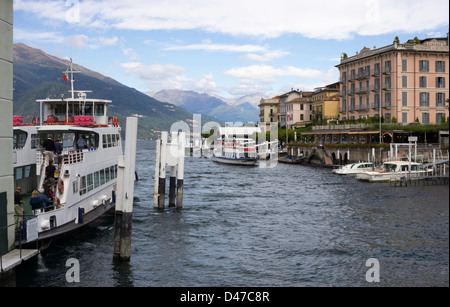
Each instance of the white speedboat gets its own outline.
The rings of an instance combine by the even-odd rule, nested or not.
[[[402,178],[414,179],[418,179],[423,176],[429,175],[432,171],[427,169],[420,163],[405,161],[392,161],[383,163],[383,168],[379,170],[366,171],[361,173],[356,174],[356,178],[360,180],[371,182],[387,182],[398,181]]]
[[[63,146],[62,154],[53,158],[56,167],[53,204],[47,205],[47,209],[39,209],[33,210],[34,217],[25,217],[32,221],[17,240],[16,244],[25,244],[38,241],[39,243],[46,244],[53,239],[79,229],[84,226],[96,220],[115,207],[115,188],[119,155],[123,155],[121,143],[120,128],[117,118],[108,117],[108,107],[111,101],[100,99],[90,99],[86,97],[89,91],[73,91],[73,72],[71,67],[71,98],[48,99],[36,100],[39,104],[39,118],[35,118],[31,124],[23,124],[20,116],[14,116],[14,175],[15,185],[22,187],[22,192],[28,195],[34,190],[39,190],[47,179],[45,171],[49,159],[45,155],[43,144],[49,135],[54,139],[60,139]],[[84,145],[78,145],[77,140],[84,137]]]
[[[333,169],[332,172],[336,174],[343,175],[355,175],[362,172],[367,171],[374,170],[374,164],[371,162],[361,162],[357,163],[354,163],[345,165],[339,168]]]

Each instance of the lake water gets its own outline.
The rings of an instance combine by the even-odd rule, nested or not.
[[[154,143],[150,141],[138,141],[136,163],[139,181],[135,186],[133,220],[131,261],[123,263],[113,260],[113,217],[108,218],[100,227],[90,230],[74,240],[53,245],[49,250],[21,266],[17,272],[17,286],[80,286],[223,287],[243,286],[254,287],[369,286],[449,286],[449,186],[428,186],[392,187],[388,184],[361,182],[352,177],[343,177],[333,174],[327,169],[296,165],[279,164],[274,168],[245,167],[221,165],[204,158],[187,157],[185,161],[184,202],[182,210],[170,208],[159,210],[153,205]],[[66,282],[66,261],[71,258],[77,259],[80,267],[80,283]],[[368,283],[365,272],[372,268],[365,263],[370,258],[378,259],[380,283]]]

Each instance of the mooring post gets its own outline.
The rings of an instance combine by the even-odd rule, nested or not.
[[[160,209],[164,209],[165,203],[165,197],[166,175],[166,166],[167,146],[168,132],[162,130],[161,135],[161,143],[160,164],[159,178],[158,207]]]
[[[185,133],[186,132],[181,132],[178,136],[178,145],[179,151],[178,162],[177,183],[177,187],[176,206],[178,209],[182,208],[183,204],[183,192],[184,170],[185,147],[186,138]]]
[[[175,196],[176,190],[176,166],[170,166],[170,175],[169,198],[169,207],[173,207],[175,206],[175,202],[176,194]]]
[[[114,245],[114,257],[118,259],[127,261],[130,259],[131,251],[132,214],[133,208],[134,185],[135,171],[136,142],[137,132],[137,127],[138,119],[135,117],[128,117],[126,124],[125,156],[119,157],[118,166],[116,206]]]
[[[155,206],[158,205],[159,186],[159,182],[160,162],[160,155],[161,141],[159,138],[156,140],[155,159],[155,166],[154,185],[154,195],[153,202]]]

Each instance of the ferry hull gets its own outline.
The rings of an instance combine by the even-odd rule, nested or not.
[[[83,223],[78,223],[74,220],[71,221],[63,225],[58,226],[52,229],[39,233],[38,237],[39,249],[44,250],[48,248],[53,242],[63,238],[75,236],[86,230],[89,227],[93,227],[98,225],[102,223],[104,217],[111,215],[111,217],[115,207],[115,204],[108,200],[105,204],[100,205],[96,208],[83,215]],[[23,240],[20,242],[16,239],[16,247],[22,246],[22,248],[29,246],[30,247],[36,247],[37,241],[29,241]]]
[[[219,157],[214,156],[213,159],[216,162],[222,164],[234,165],[249,166],[254,166],[257,164],[258,160],[258,159],[245,158],[241,158],[239,159]]]

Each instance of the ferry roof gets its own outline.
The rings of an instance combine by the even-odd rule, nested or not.
[[[56,130],[61,131],[70,131],[75,130],[79,131],[92,132],[95,130],[92,128],[83,127],[71,125],[44,125],[46,126],[41,126],[37,127],[37,131],[40,132],[52,132]]]
[[[45,99],[40,99],[36,100],[36,102],[41,103],[41,102],[50,103],[58,103],[65,102],[63,103],[72,102],[77,102],[75,103],[84,102],[103,103],[110,103],[113,101],[109,100],[101,99],[81,98],[75,98],[57,99],[53,99],[47,98]]]
[[[220,127],[219,130],[219,134],[224,135],[234,135],[232,134],[239,135],[250,135],[256,132],[256,133],[260,133],[261,131],[260,127],[245,127],[247,126],[241,127],[236,127],[230,126],[232,127]]]

